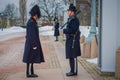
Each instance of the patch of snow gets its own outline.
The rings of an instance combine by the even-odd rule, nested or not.
[[[53,35],[54,33],[54,31],[47,31],[43,32],[40,32],[40,35]]]
[[[15,26],[8,28],[2,30],[4,31],[0,30],[0,35],[3,35],[17,32],[26,32],[26,29],[19,26]],[[43,26],[39,28],[40,35],[53,35],[54,34],[53,27],[54,26]],[[90,27],[91,26],[80,26],[81,36],[84,35],[86,37],[89,35]],[[88,29],[88,27],[89,27],[89,28]]]
[[[42,26],[44,27],[40,27],[39,30],[39,31],[43,31],[52,30],[53,28],[53,26]]]
[[[0,30],[0,35],[11,34],[9,33],[21,32],[25,32],[27,30],[23,28],[18,26],[14,26],[9,28],[4,29],[2,30],[4,31]]]
[[[91,59],[87,59],[86,61],[97,65],[98,61],[98,58],[95,58]]]
[[[54,26],[44,26],[39,28],[40,35],[45,35],[43,36],[48,35],[53,35],[54,33],[53,29],[52,31],[53,27]]]
[[[81,36],[84,35],[86,37],[88,37],[90,30],[90,26],[80,26]]]

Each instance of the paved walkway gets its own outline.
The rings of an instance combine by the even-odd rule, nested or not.
[[[0,80],[93,80],[92,78],[84,68],[79,64],[79,69],[78,76],[68,77],[66,77],[65,73],[70,71],[69,70],[68,60],[65,59],[65,50],[64,45],[60,42],[55,42],[53,36],[41,36],[41,42],[46,62],[41,64],[35,64],[35,73],[39,75],[39,77],[37,78],[26,78],[25,73],[25,68],[26,68],[25,64],[20,61],[22,61],[23,51],[24,41],[25,37],[15,38],[15,40],[11,39],[13,40],[6,40],[4,46],[6,45],[9,49],[9,46],[10,45],[10,46],[12,49],[5,53],[7,55],[7,59],[1,58],[6,56],[3,54],[1,54],[2,56],[0,57],[2,64],[1,66],[0,64]],[[13,44],[12,46],[13,42],[15,42],[14,47]],[[2,46],[0,49],[2,52]],[[17,44],[17,43],[19,43],[19,47]],[[9,60],[8,62],[8,57],[9,55]],[[15,44],[16,45],[18,46],[16,48]],[[7,43],[9,43],[10,44],[8,45]],[[4,42],[0,43],[3,44],[3,43]],[[15,41],[16,40],[17,40],[17,42]],[[12,41],[12,43],[10,42]],[[12,48],[13,46],[14,48]],[[9,54],[7,54],[8,52]]]
[[[39,75],[39,77],[37,78],[26,78],[25,73],[26,67],[24,63],[22,61],[24,46],[25,37],[23,35],[22,37],[18,37],[4,41],[0,41],[0,45],[3,45],[1,46],[0,47],[0,62],[1,60],[0,69],[0,80],[118,80],[111,77],[101,76],[98,74],[99,70],[98,71],[95,65],[87,63],[84,58],[79,57],[78,60],[79,61],[78,66],[78,76],[68,77],[66,77],[65,73],[70,71],[68,61],[69,60],[65,59],[65,47],[63,43],[61,43],[62,41],[55,42],[54,39],[56,39],[52,36],[40,36],[42,47],[44,54],[45,59],[45,63],[37,64],[35,64],[35,73]]]

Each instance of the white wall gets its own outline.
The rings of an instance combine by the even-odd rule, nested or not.
[[[117,24],[118,22],[117,28],[118,26],[117,33],[117,47],[119,47],[120,45],[120,7],[119,3],[120,5],[120,0],[116,0],[118,1],[117,4],[118,8],[117,6],[118,12],[117,16],[118,14],[118,19]]]
[[[117,11],[118,13],[117,8],[118,10],[117,5],[118,5],[117,2],[118,1],[120,0],[103,0],[103,4],[102,11],[103,9],[102,14],[102,24],[103,22],[102,27],[103,27],[102,32],[102,41],[101,46],[102,44],[102,52],[101,50],[102,57],[101,55],[102,62],[101,71],[106,72],[114,72],[115,70],[115,59],[116,55],[117,41],[117,34],[118,22],[117,22],[118,20]]]

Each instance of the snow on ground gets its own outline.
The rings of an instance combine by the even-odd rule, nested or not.
[[[2,30],[4,31],[0,30],[0,35],[3,35],[11,33],[20,32],[25,32],[26,30],[26,29],[18,26],[14,26],[9,28],[4,29]],[[44,26],[39,28],[40,35],[53,35],[54,33],[53,29],[52,31],[53,27],[54,26]],[[89,33],[90,28],[89,30],[88,27],[82,26],[80,26],[81,35],[85,35],[83,36],[87,37]]]
[[[43,26],[45,27],[40,27],[39,29],[40,35],[53,35],[54,33],[53,29],[52,31],[53,27],[54,26]]]
[[[15,26],[8,28],[2,30],[4,31],[0,30],[0,35],[4,35],[12,33],[21,32],[26,32],[26,29],[18,26]],[[45,27],[40,27],[39,29],[40,35],[53,35],[53,30],[52,32],[53,26],[43,26]]]
[[[86,37],[88,37],[90,29],[91,28],[88,29],[89,26],[80,26],[81,36],[84,35]]]
[[[40,31],[46,31],[54,29],[53,28],[53,26],[42,26],[44,27],[40,27],[39,30]]]
[[[23,28],[18,26],[14,26],[9,28],[4,29],[2,30],[4,31],[0,30],[0,35],[10,34],[11,33],[20,32],[24,32],[26,30]]]
[[[98,59],[99,58],[95,58],[91,59],[87,59],[86,61],[97,65]]]
[[[45,32],[40,32],[40,35],[45,35],[43,36],[48,35],[53,35],[54,33],[54,31],[47,31]]]

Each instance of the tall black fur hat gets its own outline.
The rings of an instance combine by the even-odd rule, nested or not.
[[[30,13],[31,16],[37,15],[39,19],[41,15],[41,13],[38,5],[34,5],[36,6],[33,6],[29,13]]]
[[[77,11],[75,6],[72,4],[70,4],[68,11],[70,10],[71,11],[75,11],[76,12]]]

